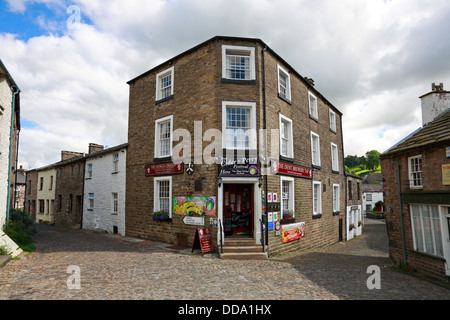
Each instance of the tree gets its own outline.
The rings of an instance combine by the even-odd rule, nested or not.
[[[377,169],[380,164],[380,152],[379,152],[376,150],[373,150],[366,152],[365,159],[366,157],[366,165],[367,169],[374,171]]]

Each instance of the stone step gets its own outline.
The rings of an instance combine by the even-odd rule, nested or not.
[[[267,252],[251,252],[231,253],[227,253],[223,252],[225,253],[220,253],[220,258],[223,259],[245,260],[263,260],[268,259]]]
[[[262,252],[262,247],[261,245],[239,246],[233,246],[225,245],[227,246],[223,246],[223,252],[226,253],[230,253],[251,252]]]

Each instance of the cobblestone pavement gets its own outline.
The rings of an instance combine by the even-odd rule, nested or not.
[[[199,251],[191,255],[191,250],[173,250],[166,244],[111,235],[93,233],[85,230],[72,230],[40,225],[35,240],[37,250],[27,257],[11,261],[0,270],[0,299],[25,299],[80,300],[130,299],[235,300],[276,300],[280,299],[299,300],[321,299],[325,300],[358,299],[370,300],[375,299],[450,299],[450,290],[404,273],[399,272],[390,266],[387,251],[386,229],[384,223],[377,221],[367,221],[365,233],[354,240],[307,252],[291,254],[257,261],[220,260],[216,254],[207,253],[203,258]],[[366,283],[369,276],[367,269],[372,264],[381,268],[381,289],[368,290]],[[72,265],[78,266],[80,271],[80,289],[69,290],[67,284],[68,277],[67,268]]]

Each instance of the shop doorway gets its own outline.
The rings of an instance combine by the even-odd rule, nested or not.
[[[223,207],[224,233],[225,237],[240,236],[244,236],[253,237],[254,223],[254,184],[224,184],[223,189]]]

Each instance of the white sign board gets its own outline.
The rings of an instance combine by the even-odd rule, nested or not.
[[[197,217],[185,216],[183,219],[184,224],[191,225],[203,226],[204,224],[204,217]]]

